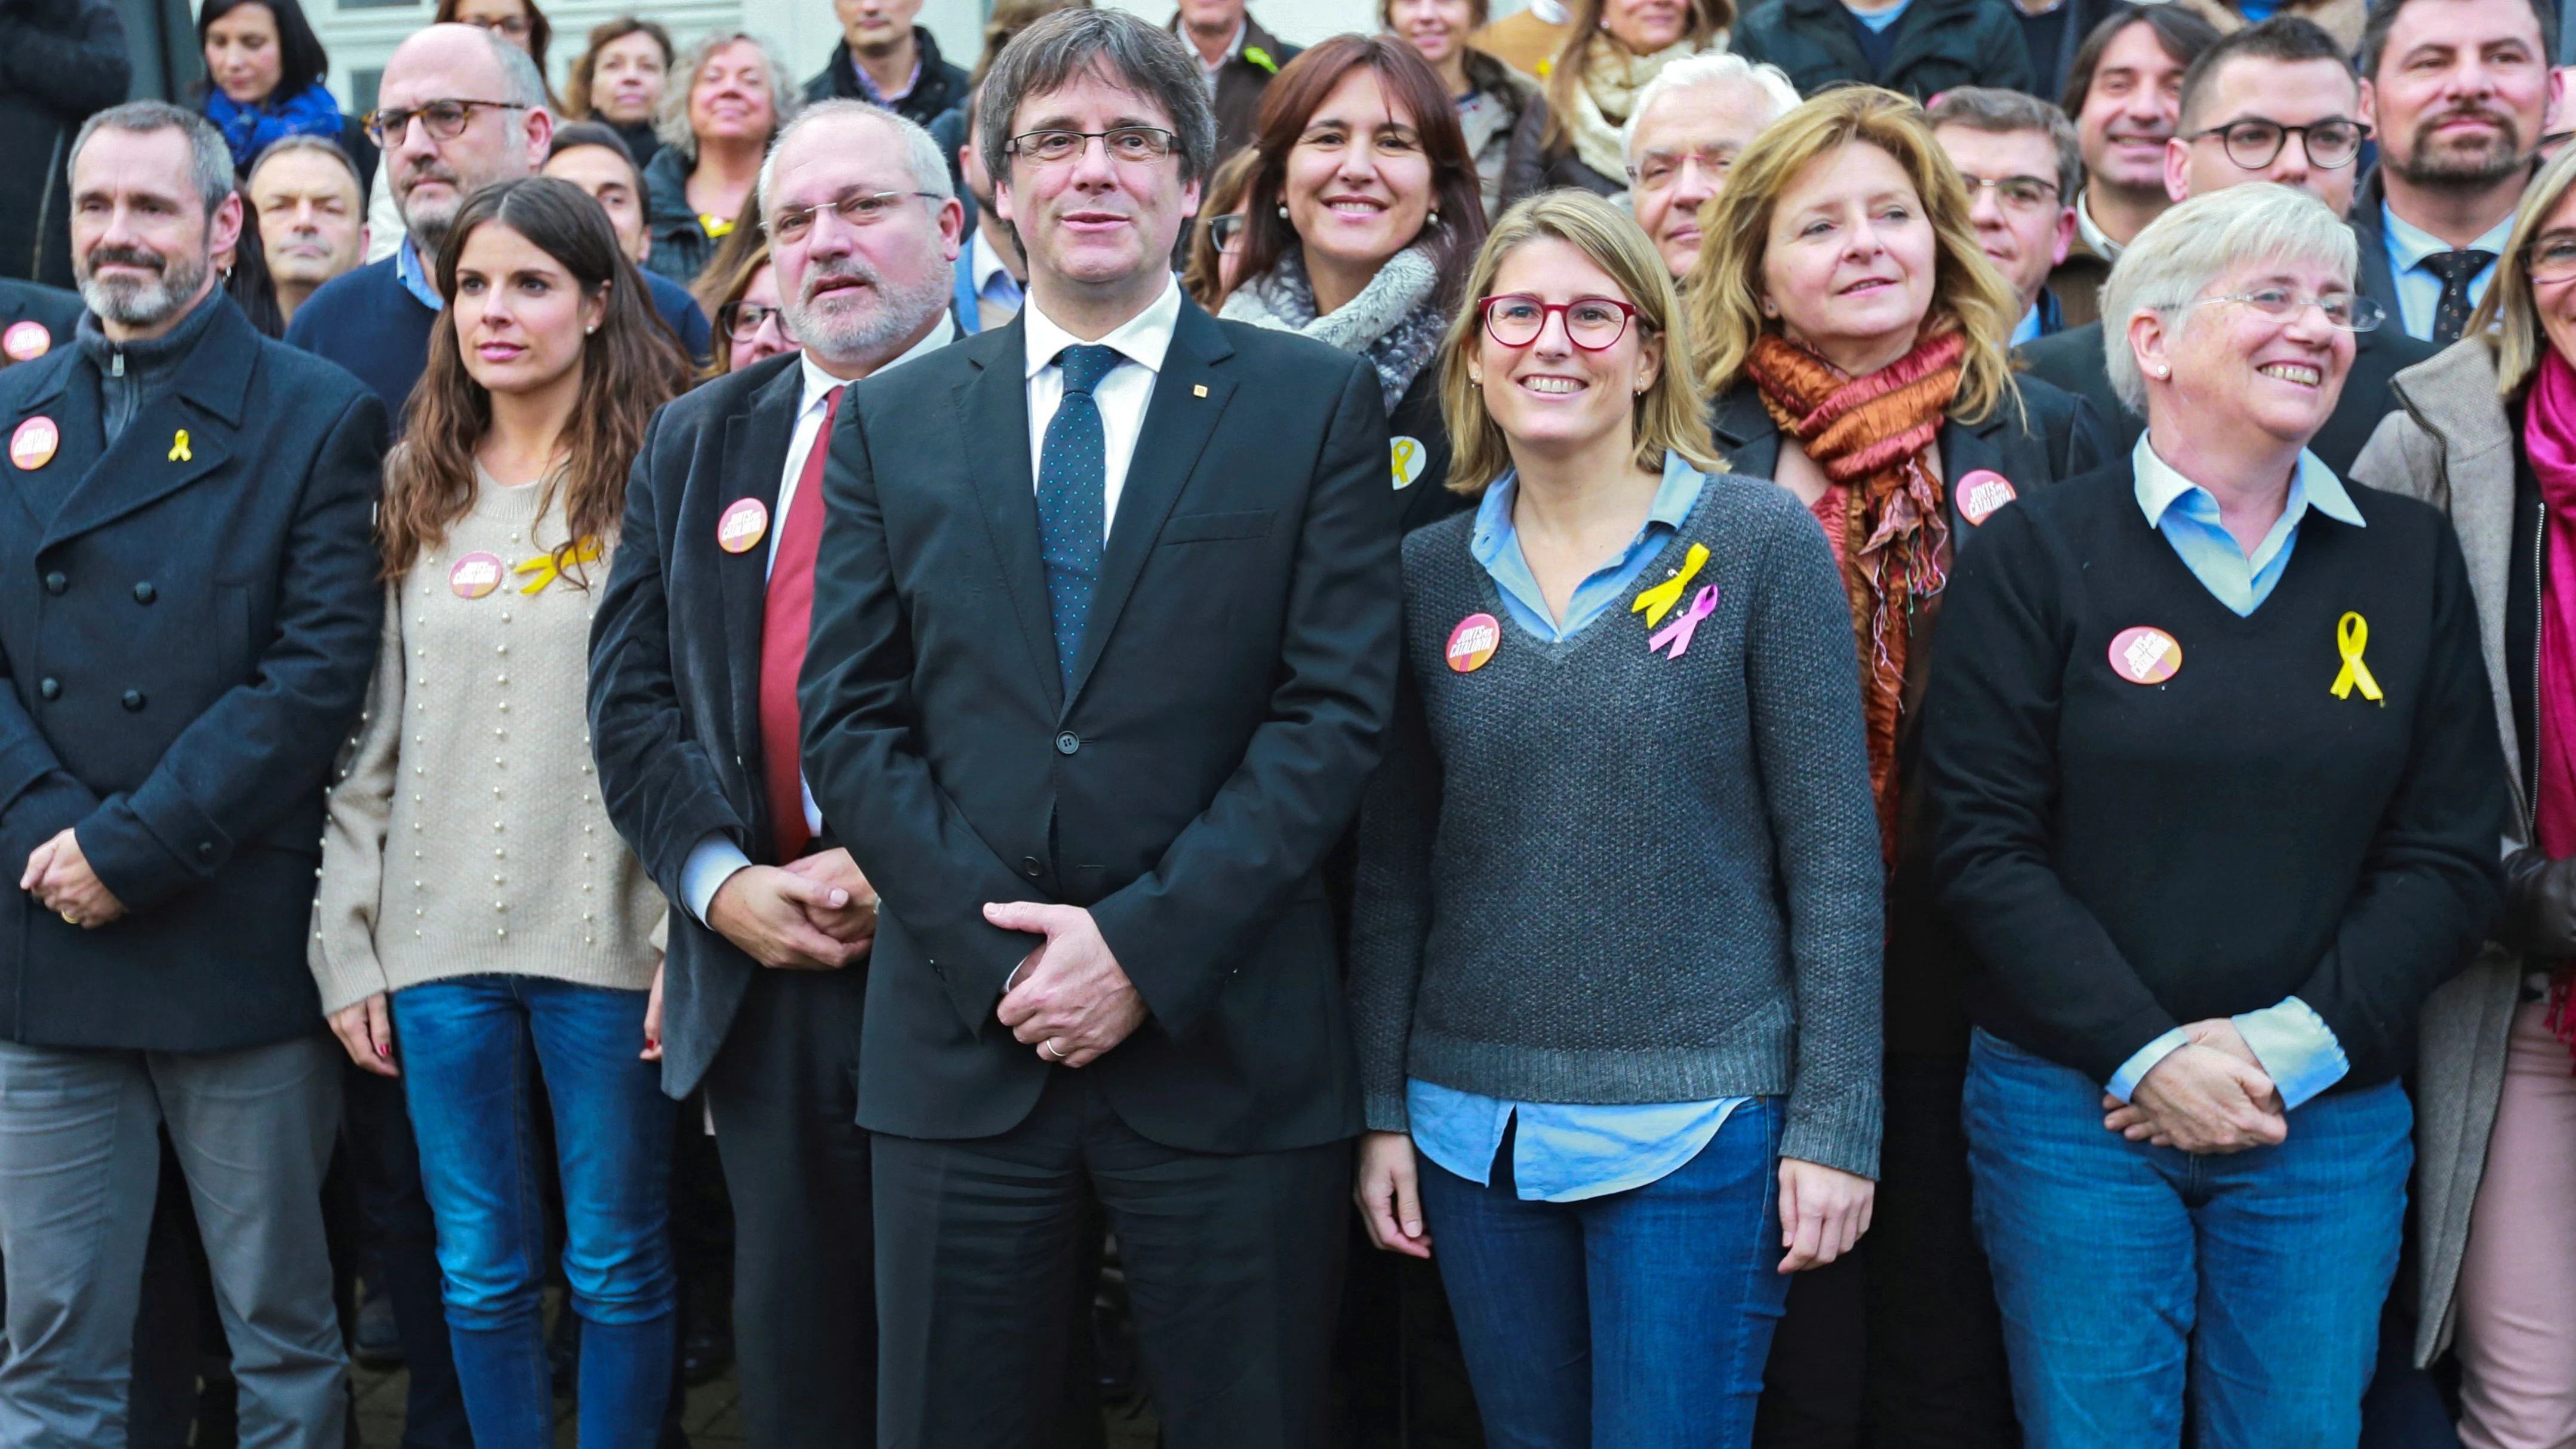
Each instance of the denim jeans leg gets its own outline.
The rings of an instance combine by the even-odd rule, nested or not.
[[[2193,1161],[2184,1153],[2128,1141],[2102,1126],[2101,1087],[2078,1073],[1978,1031],[1974,1037],[1963,1107],[1979,1232],[1994,1271],[2017,1407],[2028,1449],[2171,1449],[2179,1442],[2198,1269],[2194,1226],[2179,1179]]]
[[[2360,1441],[2362,1401],[2376,1361],[2382,1308],[2396,1270],[2412,1156],[2412,1111],[2402,1085],[2391,1083],[2315,1098],[2291,1113],[2289,1137],[2280,1146],[2203,1159],[2208,1198],[2195,1212],[2201,1247],[2199,1311],[2191,1375],[2198,1443],[2223,1449],[2351,1449]]]
[[[1757,1098],[1738,1107],[1697,1157],[1664,1178],[1638,1188],[1572,1204],[1583,1224],[1593,1363],[1592,1444],[1630,1449],[1738,1449],[1750,1443],[1774,1328],[1784,1311],[1792,1278],[1781,1274],[1776,1165],[1783,1110],[1778,1098]]]
[[[551,1389],[540,1324],[539,1288],[546,1225],[533,1160],[532,1083],[527,1068],[527,1012],[512,977],[487,975],[455,978],[406,988],[391,997],[400,1067],[420,1152],[424,1187],[435,1219],[451,1343],[477,1449],[547,1449],[553,1443]]]
[[[1419,1167],[1424,1213],[1490,1449],[1588,1449],[1592,1442],[1592,1358],[1583,1230],[1572,1205],[1520,1201],[1506,1188],[1476,1185],[1421,1157]]]
[[[661,1093],[659,1065],[640,1060],[647,994],[530,977],[520,982],[554,1119],[566,1228],[563,1263],[582,1330],[579,1376],[579,1441],[583,1449],[652,1449],[656,1443],[670,1388],[679,1286],[668,1221],[673,1103]]]

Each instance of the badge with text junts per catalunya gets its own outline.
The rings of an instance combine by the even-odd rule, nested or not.
[[[1978,469],[1968,472],[1959,479],[1956,494],[1961,515],[1972,525],[1982,525],[1993,513],[2017,498],[2017,490],[2004,476],[1991,470]]]
[[[2172,678],[2178,671],[2182,661],[2182,647],[2169,633],[2150,626],[2138,626],[2121,631],[2111,642],[2108,653],[2111,666],[2120,677],[2134,684],[2159,685]]]
[[[1454,672],[1469,673],[1481,668],[1496,654],[1501,636],[1499,622],[1491,613],[1477,612],[1465,617],[1453,628],[1445,647],[1445,661]]]
[[[1397,435],[1391,439],[1392,484],[1396,490],[1403,490],[1419,479],[1428,463],[1428,450],[1420,440],[1411,436]]]
[[[56,454],[60,441],[60,430],[51,418],[39,415],[22,421],[11,435],[9,450],[11,462],[20,470],[34,470],[44,467]]]
[[[0,332],[0,354],[13,362],[31,361],[46,354],[52,348],[52,336],[43,323],[32,320],[21,320]]]
[[[449,585],[454,595],[467,600],[479,600],[494,592],[499,586],[504,575],[504,562],[493,553],[477,551],[459,558],[450,570]]]
[[[741,554],[756,546],[764,538],[769,519],[767,507],[755,498],[742,498],[728,506],[720,516],[716,529],[718,545],[727,553]]]

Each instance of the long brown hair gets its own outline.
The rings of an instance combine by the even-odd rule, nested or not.
[[[1326,39],[1295,57],[1265,86],[1254,140],[1260,159],[1244,202],[1244,249],[1237,285],[1268,274],[1300,239],[1282,210],[1288,158],[1315,113],[1351,70],[1373,68],[1393,110],[1409,117],[1432,166],[1432,208],[1440,219],[1425,228],[1441,281],[1435,298],[1442,308],[1454,307],[1487,229],[1478,173],[1457,121],[1455,106],[1438,77],[1410,44],[1394,36],[1343,34]]]
[[[1262,154],[1249,144],[1219,164],[1203,187],[1200,209],[1192,227],[1189,255],[1182,279],[1183,289],[1211,313],[1221,308],[1226,291],[1222,283],[1223,261],[1215,240],[1212,222],[1220,216],[1245,212],[1253,174],[1260,164]]]
[[[532,177],[504,181],[475,192],[462,207],[437,258],[435,279],[441,294],[453,303],[460,252],[487,222],[513,230],[566,268],[586,297],[606,294],[605,316],[583,344],[581,385],[568,426],[564,464],[549,474],[538,507],[541,518],[561,510],[566,540],[554,550],[557,567],[579,588],[588,584],[574,553],[584,541],[612,541],[622,517],[628,475],[653,410],[688,387],[688,365],[678,341],[649,301],[641,275],[625,257],[603,210],[580,187],[558,178]],[[472,509],[476,494],[475,452],[490,428],[490,395],[464,368],[451,307],[432,331],[428,365],[406,408],[404,437],[387,458],[378,526],[385,578],[398,579]]]
[[[714,323],[710,360],[702,375],[708,379],[734,371],[733,357],[734,343],[725,329],[724,310],[744,298],[758,271],[773,264],[768,244],[763,241],[742,255],[728,271],[719,275],[712,267],[702,282],[715,281],[721,284],[707,291],[705,311]]]

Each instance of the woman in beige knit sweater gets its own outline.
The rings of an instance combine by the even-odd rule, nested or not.
[[[583,1449],[651,1449],[669,1392],[678,1284],[666,1233],[672,1105],[660,1093],[651,1012],[665,902],[605,818],[585,723],[588,626],[622,509],[625,479],[652,409],[684,387],[687,367],[595,202],[565,181],[531,178],[485,189],[466,201],[436,262],[447,307],[387,471],[379,523],[388,589],[383,641],[367,717],[347,772],[332,792],[311,963],[335,1032],[361,1068],[403,1079],[436,1228],[450,1336],[469,1420],[481,1449],[540,1449],[555,1442],[538,1296],[546,1234],[537,1194],[538,1114],[551,1113],[567,1223],[563,1263],[582,1324],[578,1437]],[[522,1064],[534,1049],[545,1100]]]

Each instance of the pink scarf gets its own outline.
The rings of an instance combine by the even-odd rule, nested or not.
[[[2552,860],[2576,855],[2576,370],[2553,349],[2543,349],[2543,358],[2527,398],[2523,442],[2545,506],[2547,541],[2538,648],[2536,844]],[[2554,1032],[2576,1050],[2576,1009],[2571,1009],[2571,986],[2576,986],[2576,962],[2560,962],[2553,977],[2548,1022]]]

